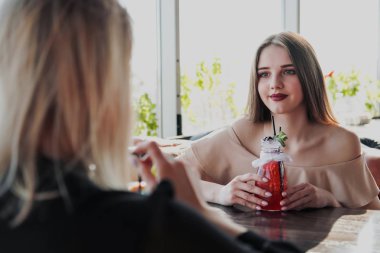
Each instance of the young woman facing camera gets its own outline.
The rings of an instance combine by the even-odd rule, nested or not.
[[[322,72],[312,47],[304,38],[297,34],[289,32],[284,32],[268,37],[257,51],[252,70],[249,96],[246,116],[238,120],[231,126],[194,143],[180,159],[199,170],[202,178],[201,188],[207,200],[224,205],[240,204],[253,209],[261,209],[268,204],[265,198],[270,198],[272,193],[256,186],[256,182],[265,182],[266,178],[258,176],[250,164],[259,157],[261,139],[273,133],[271,120],[272,114],[277,126],[281,126],[288,138],[284,151],[293,159],[285,164],[288,182],[288,189],[282,193],[281,210],[300,210],[306,208],[320,208],[328,206],[337,207],[342,206],[350,208],[367,208],[380,209],[380,202],[377,196],[379,190],[365,163],[364,156],[361,152],[359,139],[355,134],[338,125],[329,105]]]

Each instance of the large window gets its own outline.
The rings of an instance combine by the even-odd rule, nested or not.
[[[369,78],[376,81],[378,75],[379,35],[379,8],[377,0],[348,1],[344,0],[309,0],[305,1],[289,0],[269,0],[263,1],[241,0],[168,0],[164,1],[146,0],[119,0],[127,8],[132,17],[134,29],[133,72],[134,100],[148,105],[149,110],[142,113],[157,113],[160,117],[162,129],[176,125],[175,117],[179,110],[171,110],[175,105],[164,96],[158,99],[158,95],[167,95],[179,90],[176,81],[166,81],[177,78],[166,79],[160,83],[164,74],[169,76],[180,75],[182,128],[182,134],[191,135],[215,129],[229,124],[243,113],[249,88],[250,70],[255,51],[260,43],[271,34],[290,29],[303,35],[313,45],[325,75],[334,70],[336,75],[341,72],[348,73],[353,70],[360,74],[361,79]],[[164,59],[171,59],[174,54],[180,64],[179,75],[174,65],[164,68],[158,65]],[[178,29],[179,36],[177,42],[177,32],[164,34],[162,26]],[[157,119],[140,114],[137,120],[147,119],[146,125]],[[160,13],[165,13],[164,17],[169,17],[170,22],[158,22]],[[164,137],[176,135],[175,128],[168,133],[160,135]],[[146,94],[149,102],[140,99]],[[162,117],[163,113],[174,117]],[[174,51],[179,47],[179,56]],[[170,7],[178,5],[178,10]],[[153,134],[146,131],[141,134]],[[166,88],[161,88],[163,82]],[[163,69],[163,73],[157,73]],[[164,8],[165,12],[159,11]]]
[[[132,19],[133,33],[132,71],[133,103],[135,104],[136,118],[136,124],[135,134],[140,135],[156,135],[157,127],[157,111],[157,68],[157,21],[156,0],[118,0],[127,9]]]
[[[255,51],[260,43],[269,35],[282,31],[281,14],[281,1],[275,0],[258,1],[246,0],[180,0],[179,5],[180,55],[182,83],[182,94],[186,93],[189,99],[182,104],[182,129],[184,134],[194,134],[224,126],[241,114],[246,102],[249,85],[249,78],[251,65]]]

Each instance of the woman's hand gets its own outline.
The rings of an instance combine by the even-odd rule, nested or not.
[[[232,205],[237,204],[248,207],[252,209],[260,210],[262,206],[268,205],[267,201],[265,201],[259,197],[267,198],[273,195],[272,194],[256,186],[255,183],[257,181],[264,182],[268,182],[268,180],[254,173],[249,173],[237,176],[226,185],[222,187],[218,195],[217,200],[218,203],[224,205]]]
[[[162,153],[157,143],[150,141],[144,141],[137,144],[134,154],[140,155],[140,158],[135,158],[139,172],[145,182],[146,182],[148,189],[153,189],[157,184],[159,182],[164,179],[169,179],[173,184],[176,194],[177,199],[188,204],[199,211],[203,211],[203,209],[207,204],[200,193],[199,180],[191,170],[186,168],[182,162],[166,156]],[[152,172],[153,165],[157,172],[155,176]]]
[[[331,193],[323,189],[317,187],[309,183],[303,183],[296,186],[288,188],[288,190],[282,194],[286,198],[279,203],[283,206],[281,210],[301,210],[307,208],[320,208],[328,206],[337,207],[341,206],[339,203]]]

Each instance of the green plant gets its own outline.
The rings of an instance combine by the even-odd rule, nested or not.
[[[364,110],[368,112],[374,117],[380,117],[380,81],[378,80],[374,81],[370,78],[361,79],[359,71],[352,70],[352,71],[346,74],[342,73],[335,75],[333,71],[325,76],[327,88],[331,95],[334,103],[336,103],[339,98],[351,97],[355,97],[355,104],[361,106]]]
[[[380,115],[380,82],[379,80],[373,81],[372,79],[368,79],[368,80],[365,86],[365,91],[366,95],[365,104],[367,111],[371,113],[373,117],[379,117]]]
[[[157,136],[157,130],[158,128],[156,112],[155,113],[156,106],[152,101],[149,96],[148,93],[143,93],[138,99],[137,103],[135,103],[134,107],[137,115],[136,126],[134,130],[134,135],[138,135]]]
[[[352,70],[352,71],[346,74],[347,73],[340,73],[336,75],[335,76],[333,71],[331,72],[325,77],[328,91],[331,93],[334,103],[337,99],[339,95],[343,97],[354,97],[359,91],[360,83],[361,83],[359,78],[360,76],[360,72],[358,71]]]
[[[181,75],[181,79],[180,83],[181,89],[181,98],[180,96],[181,101],[181,105],[183,109],[187,114],[188,118],[189,118],[190,122],[194,123],[196,122],[196,118],[193,111],[192,111],[190,107],[191,103],[191,88],[193,84],[190,78],[186,75]]]
[[[221,61],[219,58],[215,58],[210,67],[205,61],[201,61],[196,67],[195,76],[193,79],[189,76],[185,74],[181,75],[181,104],[184,112],[191,123],[196,123],[205,124],[204,120],[200,123],[198,118],[195,117],[195,114],[192,108],[193,103],[192,96],[197,96],[196,103],[202,103],[202,114],[207,112],[210,116],[214,116],[212,111],[217,111],[218,109],[223,120],[230,115],[233,117],[237,117],[238,111],[234,101],[234,97],[236,84],[232,82],[227,84],[221,81],[222,70]]]

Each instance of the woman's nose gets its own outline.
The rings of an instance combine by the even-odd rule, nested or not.
[[[281,76],[276,75],[272,75],[270,79],[270,89],[279,89],[283,88],[283,84],[282,81]]]

